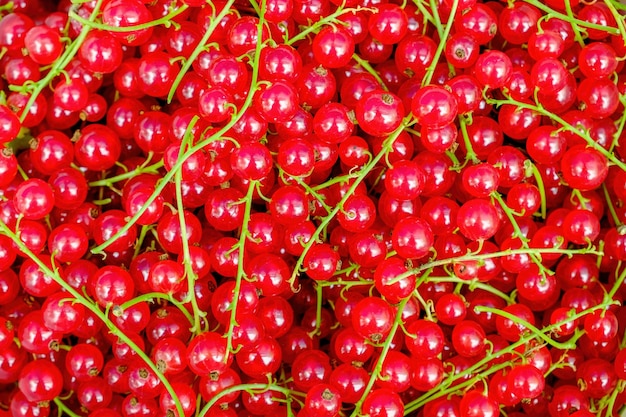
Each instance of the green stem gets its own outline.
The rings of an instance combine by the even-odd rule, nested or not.
[[[237,244],[238,256],[237,272],[235,282],[235,286],[233,290],[233,299],[230,308],[230,313],[229,328],[227,334],[227,346],[226,361],[233,351],[232,340],[234,327],[238,325],[236,318],[239,295],[241,288],[241,284],[245,275],[243,258],[244,260],[245,247],[246,241],[249,235],[248,222],[249,224],[253,197],[258,181],[250,181],[245,199],[244,217],[243,217],[239,240]]]
[[[439,10],[439,6],[436,0],[429,0],[429,5],[432,12],[430,16],[432,20],[432,23],[437,31],[440,40],[447,39],[443,36],[444,34],[443,27],[438,10]],[[435,60],[432,62],[436,64]],[[440,41],[439,43],[445,43]],[[421,84],[424,85],[426,84]]]
[[[609,212],[613,221],[616,226],[621,226],[622,224],[616,211],[613,203],[610,197],[610,195],[607,187],[605,183],[602,184],[602,189],[606,204],[609,210]]]
[[[514,230],[515,234],[521,242],[524,249],[530,249],[528,245],[528,239],[524,237],[524,235],[519,226],[516,220],[513,212],[508,206],[500,194],[497,191],[492,193],[491,197],[496,200],[501,207],[507,217],[512,225]],[[532,252],[528,254],[530,257],[537,266],[542,274],[551,274],[548,268],[544,266],[541,259],[536,252]]]
[[[316,318],[315,329],[308,334],[312,337],[318,336],[320,333],[321,323],[322,317],[323,295],[323,285],[316,285]]]
[[[128,231],[136,222],[139,217],[146,211],[148,207],[165,188],[174,177],[176,171],[180,169],[185,160],[194,153],[202,149],[210,143],[214,141],[221,140],[225,137],[225,133],[231,129],[243,115],[245,111],[251,104],[254,96],[254,92],[258,89],[258,66],[254,65],[252,73],[250,87],[240,111],[234,114],[231,120],[208,138],[200,141],[185,152],[183,156],[179,158],[170,171],[165,174],[161,181],[157,186],[155,190],[147,200],[145,204],[121,229],[105,242],[92,249],[92,254],[99,254],[114,241]],[[254,57],[254,62],[258,62],[263,44],[259,42],[256,47]],[[261,33],[264,23],[263,15],[260,16],[258,28],[258,37],[261,38]],[[229,5],[235,0],[229,0]]]
[[[609,302],[613,300],[613,298],[619,289],[620,289],[626,278],[626,267],[620,274],[616,280],[611,290],[607,293],[605,298],[606,302]],[[616,270],[616,273],[622,265],[620,261]]]
[[[246,391],[252,393],[261,393],[269,390],[284,394],[288,398],[294,395],[301,394],[296,391],[271,383],[250,383],[246,384],[241,384],[228,387],[221,391],[211,398],[199,412],[198,417],[204,417],[214,405],[216,405],[221,398],[236,392]]]
[[[503,299],[509,305],[514,303],[514,299],[505,293],[495,288],[491,285],[478,281],[469,281],[456,277],[452,276],[442,277],[434,277],[433,276],[429,277],[429,282],[450,282],[469,286],[469,290],[480,289],[484,291],[489,292]]]
[[[435,0],[430,0],[431,6],[435,8],[433,13],[437,21],[436,26],[440,36],[440,40],[432,61],[434,65],[430,65],[426,72],[421,84],[423,86],[427,85],[431,82],[434,71],[444,49],[446,44],[444,40],[448,39],[450,32],[452,28],[454,19],[456,15],[459,1],[455,0],[453,1],[449,17],[445,27],[441,33],[440,26],[439,17]]]
[[[81,24],[85,27],[91,27],[89,28],[110,32],[130,32],[143,30],[162,25],[166,27],[166,28],[173,24],[173,19],[184,12],[190,7],[185,4],[182,4],[172,8],[168,14],[158,19],[152,20],[148,22],[136,25],[128,26],[112,26],[96,22],[93,18],[85,19],[71,9],[68,14],[69,18],[73,19]]]
[[[332,13],[313,24],[304,28],[296,35],[289,39],[284,43],[287,45],[292,45],[302,40],[306,39],[308,35],[316,33],[321,30],[323,26],[329,24],[333,22],[340,16],[347,13],[351,12],[355,12],[367,9],[362,7],[354,8],[344,8],[340,6],[336,11]]]
[[[64,70],[74,57],[83,43],[91,28],[87,26],[83,26],[80,33],[76,38],[67,48],[64,52],[55,62],[52,67],[46,75],[34,85],[29,98],[20,117],[20,121],[24,121],[33,104],[41,92],[50,85],[53,79],[57,76]],[[104,0],[97,0],[93,10],[89,18],[90,21],[94,21],[98,15],[101,7]]]
[[[415,268],[412,268],[394,278],[394,281],[403,279],[412,275],[418,275],[424,271],[428,271],[434,268],[468,261],[476,261],[499,258],[505,256],[537,253],[556,254],[565,255],[569,257],[578,254],[587,254],[601,256],[605,254],[600,251],[587,248],[575,249],[545,248],[540,249],[532,248],[522,248],[520,249],[511,249],[488,253],[479,253],[471,252],[465,255],[452,258],[435,260],[427,262]]]
[[[324,197],[322,196],[309,186],[302,178],[298,177],[288,177],[291,179],[296,181],[307,193],[312,195],[315,199],[327,212],[331,212],[331,208],[324,201]],[[282,170],[279,175],[284,178]]]
[[[175,176],[175,184],[177,211],[181,228],[181,234],[183,254],[183,264],[187,286],[187,297],[191,303],[193,313],[191,333],[198,334],[201,330],[201,321],[206,316],[206,312],[202,312],[199,307],[197,302],[195,290],[195,284],[197,277],[193,270],[190,260],[189,243],[184,212],[185,213],[182,194],[182,169],[177,169]],[[181,158],[184,148],[189,147],[193,136],[193,129],[199,119],[196,115],[191,121],[184,135],[179,151],[179,159]]]
[[[466,150],[465,162],[471,161],[474,164],[479,164],[480,160],[474,150],[467,130],[467,120],[463,117],[459,117],[459,122],[461,133]]]
[[[578,42],[581,47],[584,47],[584,40],[580,32],[580,30],[577,23],[575,18],[574,18],[570,2],[571,1],[568,0],[564,1],[567,15],[570,23],[574,32],[574,36],[576,41]]]
[[[70,417],[80,417],[79,415],[73,412],[70,408],[65,405],[61,399],[57,397],[53,400],[59,411],[60,415],[66,415]]]
[[[305,245],[302,253],[295,264],[292,275],[289,281],[292,286],[295,281],[296,277],[300,272],[305,257],[308,252],[315,243],[322,232],[339,212],[342,208],[344,203],[352,196],[360,183],[364,180],[367,175],[385,155],[389,152],[394,141],[402,133],[403,123],[384,141],[381,151],[367,164],[364,166],[359,175],[355,180],[350,188],[329,214],[322,220],[310,239]],[[409,121],[405,119],[405,124]]]
[[[193,63],[204,49],[214,31],[221,22],[221,21],[230,11],[231,6],[234,4],[234,0],[228,0],[218,15],[213,17],[209,26],[200,41],[198,45],[190,55],[188,59],[186,59],[181,68],[174,81],[167,98],[167,102],[171,103],[177,88],[184,76],[191,67]],[[261,39],[260,35],[258,39]]]
[[[143,225],[140,230],[140,233],[136,242],[134,252],[134,258],[138,256],[142,249],[143,243],[147,234],[152,228],[151,226],[147,225]]]
[[[98,187],[102,186],[107,187],[111,187],[115,183],[127,180],[128,179],[133,178],[141,174],[147,173],[150,174],[159,174],[159,169],[165,165],[162,159],[154,164],[146,167],[138,167],[130,171],[114,176],[115,177],[104,178],[100,180],[93,181],[88,184],[91,187]]]
[[[541,204],[540,208],[541,218],[545,220],[547,215],[547,203],[545,191],[545,186],[543,180],[540,173],[537,168],[536,165],[529,160],[527,160],[529,167],[534,178],[539,191],[541,200]]]
[[[89,310],[105,324],[111,334],[121,340],[131,348],[146,364],[155,374],[159,379],[167,391],[175,401],[177,411],[180,415],[184,415],[182,407],[178,398],[169,381],[152,361],[149,356],[120,329],[112,322],[108,316],[108,307],[104,312],[92,301],[80,293],[61,278],[58,269],[49,267],[23,243],[15,233],[0,219],[0,232],[11,239],[21,252],[34,262],[44,274],[48,275],[78,302],[84,306]]]
[[[557,123],[567,130],[575,134],[585,140],[588,146],[594,149],[603,155],[612,163],[621,169],[626,171],[626,164],[620,160],[613,154],[592,139],[587,131],[582,132],[558,115],[548,111],[541,106],[520,102],[510,99],[501,100],[486,98],[488,103],[499,106],[503,104],[512,104],[522,108],[529,109],[548,117],[553,121]]]
[[[357,54],[355,53],[352,57],[357,63],[371,75],[375,78],[383,90],[388,91],[388,89],[385,83],[378,73],[371,65],[369,62],[363,59]]]
[[[402,321],[402,314],[405,306],[409,299],[410,298],[404,298],[397,307],[397,311],[395,319],[389,334],[386,339],[369,380],[365,388],[364,393],[360,400],[355,404],[355,408],[350,417],[357,417],[361,415],[360,413],[363,402],[368,394],[372,389],[379,375],[386,357],[391,347],[391,343]]]
[[[348,182],[349,180],[359,178],[361,171],[367,167],[367,164],[357,171],[352,171],[347,173],[343,175],[339,175],[331,178],[323,183],[315,185],[311,187],[312,190],[317,191],[324,189],[326,189],[335,184]],[[370,162],[372,160],[370,157]]]
[[[564,14],[553,9],[538,0],[523,0],[526,2],[536,7],[552,17],[555,17],[568,22],[571,24],[575,24],[582,27],[600,30],[604,31],[611,35],[619,35],[619,30],[615,28],[604,26],[597,24],[577,19],[574,19],[566,14]]]
[[[610,1],[605,1],[604,3],[609,9],[617,24],[618,28],[619,35],[622,41],[626,40],[626,27],[624,23],[624,16],[620,14],[618,10],[616,10],[614,3]],[[569,6],[569,1],[564,3]]]
[[[521,336],[520,340],[509,345],[505,348],[497,352],[493,352],[477,362],[461,373],[451,376],[443,381],[439,386],[437,390],[432,390],[425,393],[421,396],[405,405],[405,415],[417,410],[425,404],[435,399],[450,395],[456,394],[463,391],[463,388],[472,386],[477,382],[486,378],[499,370],[513,366],[509,361],[502,364],[495,365],[491,364],[494,357],[500,357],[505,355],[512,354],[519,348],[526,345],[535,339],[537,335],[534,332]],[[561,326],[567,323],[571,320],[575,320],[593,312],[593,311],[606,309],[611,303],[602,303],[575,314],[566,320],[547,326],[541,330],[537,329],[541,334],[551,333]],[[578,331],[564,344],[567,348],[572,349],[576,347],[576,341],[585,333],[582,331]],[[477,375],[464,382],[463,379],[479,371]],[[485,309],[489,307],[477,306],[476,308]],[[515,315],[514,320],[520,320]]]
[[[510,320],[515,323],[524,327],[530,331],[533,335],[542,340],[547,344],[558,349],[565,350],[576,348],[576,345],[570,341],[566,342],[559,342],[554,340],[548,336],[541,330],[525,320],[506,311],[486,306],[479,306],[474,307],[475,313],[482,313],[484,312],[494,314]]]

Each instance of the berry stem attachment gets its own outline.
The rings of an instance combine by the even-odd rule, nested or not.
[[[377,164],[391,149],[393,143],[400,134],[405,123],[408,123],[412,116],[410,116],[396,129],[384,142],[381,151],[367,164],[363,168],[355,179],[350,188],[327,216],[322,220],[310,239],[304,247],[302,253],[296,262],[292,275],[288,281],[292,286],[295,281],[295,279],[301,268],[304,261],[304,258],[310,249],[315,243],[322,232],[339,212],[343,209],[343,205],[354,193],[360,183],[364,180],[368,173],[372,171]]]
[[[213,17],[209,26],[197,46],[190,55],[188,59],[186,59],[181,68],[173,83],[167,98],[167,102],[171,103],[177,89],[184,76],[191,67],[193,63],[204,49],[211,36],[221,21],[230,11],[230,9],[234,2],[234,0],[228,0],[219,14]]]
[[[176,405],[176,409],[179,415],[184,415],[182,407],[178,398],[170,383],[157,366],[143,350],[118,327],[111,320],[108,313],[111,306],[107,307],[104,312],[99,308],[97,304],[80,293],[73,287],[63,280],[56,267],[50,268],[22,242],[20,238],[0,219],[0,231],[3,235],[8,236],[24,255],[35,263],[44,274],[48,275],[78,302],[84,306],[103,322],[111,334],[119,339],[129,346],[137,355],[155,374],[159,379],[167,391],[172,397]]]
[[[361,408],[366,395],[373,387],[381,371],[385,359],[391,347],[391,343],[402,321],[402,313],[409,299],[410,298],[404,298],[398,305],[395,319],[391,329],[385,341],[369,380],[364,390],[364,394],[359,401],[355,403],[355,408],[350,416],[352,417],[356,417],[360,416]]]
[[[441,32],[441,27],[440,18],[437,10],[438,8],[435,0],[430,0],[431,7],[433,10],[433,14],[436,20],[436,26],[439,33],[440,39],[448,39],[454,20],[456,16],[459,3],[459,0],[453,0],[450,12],[450,15],[446,24]],[[428,68],[421,84],[422,86],[426,86],[431,82],[434,70],[445,47],[446,42],[439,42],[431,63]],[[449,68],[453,71],[453,69],[449,64]]]
[[[196,334],[202,330],[201,322],[206,315],[206,312],[201,311],[197,302],[195,290],[195,282],[197,278],[190,261],[189,243],[187,234],[187,230],[182,192],[182,169],[177,169],[175,175],[175,187],[177,208],[177,212],[181,229],[181,235],[183,254],[183,264],[187,286],[187,297],[191,303],[193,314],[191,333]],[[194,117],[191,121],[182,141],[179,151],[179,160],[181,157],[184,149],[190,147],[193,129],[200,118]],[[184,306],[181,310],[185,310]]]
[[[20,121],[24,121],[31,107],[41,92],[48,87],[54,78],[63,72],[63,71],[74,57],[83,43],[88,34],[91,29],[89,26],[83,26],[80,33],[72,43],[67,48],[58,60],[56,60],[46,75],[46,76],[34,84],[28,100],[20,117]],[[93,10],[89,17],[89,21],[94,21],[98,15],[104,0],[97,0]]]
[[[237,244],[238,257],[237,272],[235,282],[235,286],[233,290],[233,299],[230,306],[230,313],[229,328],[227,334],[227,347],[225,360],[228,360],[230,354],[234,352],[232,341],[233,335],[233,329],[238,325],[236,317],[237,313],[237,308],[240,290],[242,281],[245,275],[243,260],[244,258],[246,241],[250,235],[248,227],[251,213],[253,197],[258,181],[250,181],[245,199],[245,206],[239,240]]]
[[[95,29],[110,32],[132,32],[146,29],[162,25],[166,27],[170,25],[174,24],[173,19],[187,10],[189,6],[183,4],[172,9],[168,14],[158,19],[152,20],[148,22],[136,25],[128,26],[112,26],[97,22],[92,19],[86,19],[82,17],[71,9],[68,14],[69,17],[85,26]]]

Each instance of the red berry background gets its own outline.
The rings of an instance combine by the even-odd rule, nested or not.
[[[618,417],[626,412],[626,113],[626,5],[614,0],[500,0],[0,0],[0,417],[397,417]]]

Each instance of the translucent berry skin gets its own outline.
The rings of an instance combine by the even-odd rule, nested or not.
[[[316,60],[327,68],[340,68],[346,65],[351,60],[355,48],[354,41],[348,31],[341,26],[334,27],[332,26],[327,26],[318,33],[313,40],[312,49]]]
[[[499,51],[491,50],[479,56],[475,64],[476,70],[474,74],[476,78],[483,86],[494,89],[503,87],[508,79],[512,70],[512,64],[510,58],[504,53]]]
[[[583,191],[587,191],[596,189],[604,182],[608,175],[608,163],[605,157],[597,151],[591,148],[585,148],[583,144],[569,149],[563,156],[561,160],[561,170],[564,180],[573,188]]]
[[[54,193],[49,184],[37,178],[24,181],[17,189],[13,199],[16,209],[19,213],[23,214],[26,219],[35,220],[42,219],[51,212],[54,205]]]
[[[390,134],[400,126],[405,112],[404,105],[401,99],[392,93],[376,90],[364,94],[356,104],[355,115],[360,127],[367,133],[374,136],[386,136]]]
[[[419,90],[412,99],[411,110],[417,121],[424,126],[433,127],[442,127],[451,123],[455,120],[458,112],[458,104],[455,96],[447,90],[439,86],[428,86]]]
[[[6,143],[11,141],[15,139],[19,132],[21,127],[21,123],[17,115],[12,112],[7,106],[0,105],[0,143]]]

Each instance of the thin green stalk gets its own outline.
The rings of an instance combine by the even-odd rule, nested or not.
[[[84,26],[87,26],[91,28],[109,32],[118,32],[122,33],[143,30],[153,27],[164,25],[163,26],[168,27],[174,23],[173,19],[187,10],[189,6],[182,4],[175,7],[166,15],[158,19],[152,20],[148,22],[136,25],[128,26],[112,26],[97,22],[91,18],[87,19],[82,17],[71,9],[68,14],[68,17],[80,23]]]
[[[466,163],[470,161],[474,164],[481,162],[474,150],[467,130],[467,120],[463,117],[459,117],[459,122],[461,134],[463,141],[465,145],[466,151],[465,161]]]
[[[244,391],[252,393],[261,393],[269,390],[284,394],[287,398],[299,394],[298,392],[272,383],[249,383],[247,384],[241,384],[229,387],[221,391],[211,398],[199,412],[197,417],[203,417],[208,413],[211,408],[217,404],[221,398],[236,392],[242,392]],[[305,395],[300,393],[303,397]]]
[[[229,356],[233,351],[232,339],[233,337],[233,330],[238,324],[236,319],[237,313],[238,297],[241,289],[241,285],[245,275],[243,258],[244,259],[246,241],[249,235],[248,225],[250,220],[253,196],[258,181],[250,181],[245,199],[245,203],[244,214],[240,231],[240,236],[237,245],[238,257],[237,272],[235,282],[235,286],[233,290],[233,299],[230,308],[230,315],[229,326],[227,334],[227,341],[226,360],[228,360]]]
[[[359,7],[357,8],[344,8],[340,6],[337,10],[320,20],[314,24],[302,29],[299,33],[290,39],[286,40],[285,44],[289,45],[293,45],[298,42],[307,38],[308,35],[313,34],[319,31],[325,25],[335,22],[338,17],[344,14],[351,12],[356,12],[362,10],[366,10],[366,8]]]
[[[432,19],[432,24],[434,25],[440,40],[448,39],[444,37],[443,24],[442,26],[441,21],[439,14],[439,6],[436,0],[428,0],[429,2],[430,9],[432,13],[431,17]],[[433,60],[434,63],[438,61]],[[440,42],[440,44],[444,42]],[[426,84],[421,84],[424,85]]]
[[[95,303],[79,292],[62,279],[57,268],[52,269],[30,250],[12,230],[0,219],[0,232],[4,235],[9,237],[23,254],[34,262],[44,274],[48,275],[77,301],[89,310],[105,324],[111,334],[120,339],[134,351],[157,376],[167,391],[173,397],[179,415],[184,415],[182,407],[178,398],[169,381],[145,352],[141,348],[110,320],[108,316],[108,310],[103,312]]]
[[[311,248],[316,242],[320,234],[340,211],[345,203],[354,193],[359,184],[365,179],[365,177],[389,151],[393,143],[402,131],[403,124],[384,141],[381,151],[367,164],[363,168],[360,175],[357,177],[350,188],[329,214],[322,220],[310,239],[303,248],[303,252],[296,262],[289,283],[293,285],[303,263],[306,255]]]
[[[320,333],[321,323],[322,317],[323,295],[323,285],[316,285],[316,316],[315,329],[308,334],[312,337],[318,336]]]
[[[547,203],[545,191],[545,186],[542,178],[540,173],[537,168],[536,165],[529,160],[527,160],[529,166],[528,167],[531,171],[532,175],[534,178],[539,191],[541,200],[541,204],[540,208],[541,218],[545,220],[547,215]]]
[[[427,392],[405,405],[405,414],[415,411],[427,403],[438,398],[463,392],[463,388],[472,386],[477,382],[486,378],[499,370],[513,366],[508,362],[494,366],[491,362],[493,358],[513,353],[520,347],[526,345],[540,335],[531,332],[520,337],[520,340],[509,345],[496,353],[492,353],[471,366],[462,373],[453,375],[446,379],[439,385],[438,389]],[[571,320],[575,320],[580,318],[597,310],[603,310],[613,303],[604,302],[576,314],[565,320],[548,326],[538,331],[543,335],[551,333]],[[585,333],[579,330],[564,344],[571,348],[576,348],[576,341]],[[466,381],[462,381],[467,375],[471,375],[476,372],[480,373]],[[489,307],[476,306],[477,311],[485,311]],[[515,322],[519,322],[519,318],[515,316],[510,318]]]
[[[234,0],[228,0],[219,14],[212,19],[210,24],[200,41],[198,45],[185,61],[182,66],[174,81],[167,98],[167,102],[171,103],[177,88],[184,76],[191,67],[193,63],[204,49],[209,40],[209,39],[224,17],[231,11],[231,7],[234,3]]]
[[[151,165],[144,167],[139,167],[130,171],[112,177],[104,178],[100,180],[92,181],[87,184],[91,187],[110,187],[114,184],[118,182],[124,181],[135,177],[138,175],[146,173],[153,174],[159,174],[159,169],[164,166],[163,159]]]
[[[478,281],[467,281],[457,277],[452,276],[442,277],[434,277],[432,276],[428,278],[430,282],[448,282],[460,284],[468,286],[471,291],[475,289],[479,289],[484,291],[489,292],[501,298],[509,305],[514,303],[514,299],[505,293],[497,289],[491,285]]]
[[[603,183],[602,186],[603,195],[605,199],[609,212],[613,221],[616,226],[621,226],[622,224],[616,211],[613,202],[611,198],[607,187],[605,183]]]
[[[41,92],[50,85],[54,78],[62,72],[76,55],[80,47],[91,29],[89,26],[83,26],[80,33],[72,43],[67,47],[63,53],[54,63],[47,74],[33,86],[33,89],[29,92],[30,96],[19,119],[23,122],[31,108],[31,107]],[[94,21],[97,17],[104,0],[97,0],[93,10],[89,18],[90,21]]]
[[[521,242],[524,249],[530,249],[528,243],[528,239],[524,237],[524,235],[516,221],[514,214],[508,206],[500,194],[497,191],[491,194],[492,198],[496,200],[502,209],[509,220],[515,232],[515,234]],[[544,266],[540,257],[540,252],[539,255],[539,257],[537,251],[529,253],[529,255],[532,260],[539,269],[542,274],[551,274],[548,268]]]
[[[533,5],[547,14],[552,17],[555,17],[570,23],[581,27],[600,30],[604,31],[611,35],[619,35],[619,31],[618,29],[589,22],[577,19],[573,19],[566,14],[557,11],[551,8],[538,0],[523,0],[526,2]]]
[[[53,400],[58,409],[59,413],[60,416],[64,414],[68,416],[69,417],[80,417],[79,415],[73,412],[70,408],[65,405],[61,399],[57,397]]]
[[[446,44],[444,40],[448,39],[458,9],[459,1],[457,0],[453,0],[449,18],[442,32],[440,30],[440,23],[436,26],[441,33],[439,33],[440,39],[438,46],[433,58],[433,63],[438,63]],[[436,67],[432,65],[430,65],[420,85],[425,86],[430,83]],[[436,0],[430,0],[431,6],[435,8],[433,13],[438,22],[440,18],[437,11]]]
[[[582,132],[558,115],[548,111],[541,106],[528,103],[519,102],[515,100],[511,99],[500,100],[487,98],[487,102],[498,106],[505,104],[512,104],[522,108],[529,109],[548,117],[553,121],[560,125],[564,128],[580,137],[586,141],[588,146],[596,150],[604,156],[613,164],[626,171],[626,164],[620,160],[613,154],[596,142],[590,136],[588,132]]]
[[[377,71],[373,68],[369,62],[363,59],[357,54],[353,54],[353,59],[364,69],[371,75],[375,78],[383,90],[388,91],[388,89],[384,81],[380,76]]]
[[[201,311],[197,302],[195,290],[195,283],[197,278],[190,261],[189,243],[184,212],[185,214],[182,192],[182,169],[177,169],[175,176],[175,186],[177,209],[178,216],[181,227],[181,235],[183,254],[183,264],[187,286],[187,298],[191,304],[193,313],[191,333],[197,334],[202,330],[201,325],[202,319],[206,316],[206,312]],[[182,155],[184,148],[189,147],[193,137],[192,133],[193,129],[199,119],[195,116],[190,123],[188,128],[183,138],[179,151],[179,160]]]
[[[224,139],[225,135],[239,120],[243,115],[246,109],[250,107],[254,96],[254,92],[258,87],[258,66],[254,65],[252,73],[250,87],[240,111],[235,113],[229,122],[215,132],[208,138],[200,141],[186,151],[176,162],[170,171],[164,175],[161,182],[156,186],[155,190],[147,200],[144,206],[116,233],[110,239],[90,250],[94,254],[99,254],[115,240],[127,232],[130,228],[134,226],[138,218],[146,211],[149,206],[165,188],[174,177],[177,170],[180,170],[182,165],[189,156],[205,147],[211,142]],[[253,61],[258,62],[263,44],[259,42],[256,47]],[[259,35],[259,40],[261,37],[260,33],[264,24],[263,16],[261,16],[258,27]],[[229,3],[234,0],[229,0]]]
[[[575,18],[574,18],[571,5],[569,0],[565,0],[567,1],[564,1],[567,15],[570,23],[574,32],[574,35],[575,39],[579,44],[582,48],[584,45],[584,40],[580,32],[580,30],[577,23]]]
[[[172,304],[180,310],[185,317],[186,317],[190,324],[193,324],[193,318],[190,314],[184,307],[182,303],[174,299],[171,294],[167,294],[160,292],[151,292],[149,293],[145,293],[135,297],[119,306],[119,311],[123,312],[125,310],[135,305],[145,301],[151,303],[155,300],[163,300],[168,302]]]
[[[512,321],[517,324],[522,326],[530,331],[535,336],[539,338],[552,347],[563,350],[574,349],[576,345],[570,341],[564,342],[559,342],[549,337],[541,330],[525,320],[506,311],[486,306],[476,306],[474,310],[478,313],[482,313],[484,312],[494,314],[505,318]]]
[[[605,254],[598,250],[586,248],[578,249],[542,248],[543,249],[529,248],[522,248],[520,249],[511,249],[488,253],[479,253],[471,252],[465,255],[447,259],[438,259],[426,262],[399,275],[389,282],[392,283],[401,280],[412,275],[419,275],[425,271],[429,271],[436,267],[441,267],[469,261],[477,261],[489,259],[494,259],[505,256],[527,254],[537,253],[556,254],[565,255],[569,257],[578,254],[587,254],[601,256]]]
[[[372,389],[382,369],[383,364],[386,357],[391,348],[391,343],[402,321],[402,314],[405,306],[409,299],[410,298],[404,298],[397,307],[397,312],[391,329],[382,348],[380,355],[373,370],[372,370],[370,378],[365,388],[364,393],[360,400],[355,404],[355,408],[350,417],[356,417],[360,416],[361,408],[364,401],[367,395]]]

